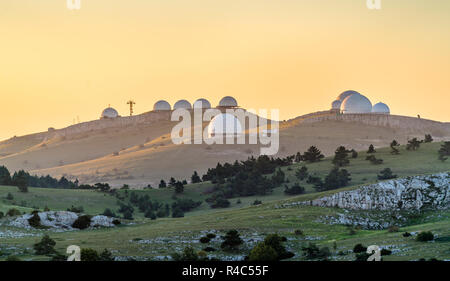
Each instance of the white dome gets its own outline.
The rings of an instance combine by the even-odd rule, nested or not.
[[[351,95],[356,94],[361,94],[356,91],[351,90],[347,90],[349,91],[346,91],[340,94],[337,98],[337,100],[341,101],[342,103],[344,100],[344,99]]]
[[[369,99],[366,97],[360,94],[353,94],[344,99],[344,100],[341,105],[341,111],[345,114],[371,113],[372,111],[372,105]]]
[[[107,118],[115,118],[119,116],[117,111],[113,108],[111,107],[107,107],[109,108],[104,109],[101,115],[101,117],[102,119]]]
[[[192,107],[190,103],[186,100],[181,100],[177,101],[174,105],[174,110],[179,109],[191,109]]]
[[[226,96],[221,99],[219,103],[219,107],[237,107],[238,105],[236,99],[230,96]]]
[[[161,100],[157,102],[154,105],[153,110],[157,111],[158,110],[171,110],[171,106],[170,105],[167,101],[163,100]]]
[[[233,136],[237,135],[242,134],[242,127],[240,122],[237,117],[233,115],[228,113],[223,113],[225,114],[220,114],[215,116],[210,122],[208,126],[208,136],[213,137],[219,135]]]
[[[194,102],[193,107],[194,108],[207,109],[211,108],[211,105],[209,101],[205,99],[201,98],[199,99],[198,99]]]
[[[332,109],[340,109],[341,105],[342,102],[340,100],[336,100],[332,102]]]
[[[381,102],[380,102],[376,104],[372,107],[372,113],[381,114],[390,114],[390,110],[388,106],[385,104]]]

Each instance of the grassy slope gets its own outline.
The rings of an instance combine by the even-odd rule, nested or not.
[[[387,259],[417,259],[421,257],[431,257],[446,258],[450,257],[449,244],[445,237],[450,237],[450,222],[448,213],[444,212],[438,220],[424,224],[404,228],[409,231],[417,231],[430,229],[444,237],[443,242],[429,243],[419,243],[410,238],[403,238],[400,233],[387,233],[387,231],[359,231],[354,235],[349,235],[347,227],[339,225],[326,225],[315,221],[319,216],[335,214],[336,210],[329,208],[305,207],[286,209],[275,209],[274,205],[279,203],[279,200],[304,200],[323,195],[319,193],[309,194],[289,198],[282,193],[283,189],[280,187],[275,189],[273,194],[264,197],[258,196],[241,198],[242,204],[237,205],[234,198],[230,209],[211,210],[204,202],[198,210],[188,213],[185,218],[175,219],[168,218],[151,221],[142,218],[142,214],[136,214],[137,221],[141,224],[113,229],[104,229],[51,234],[57,242],[57,247],[62,253],[67,246],[72,244],[99,249],[107,248],[117,250],[119,255],[136,256],[147,256],[166,255],[179,250],[180,244],[171,240],[179,236],[185,240],[190,240],[200,250],[202,245],[194,243],[200,235],[198,231],[211,230],[224,230],[237,227],[245,237],[250,237],[255,233],[261,235],[265,233],[278,232],[295,239],[288,243],[289,247],[297,252],[306,241],[292,234],[295,229],[302,229],[307,237],[321,237],[318,243],[331,246],[331,240],[337,240],[338,250],[349,250],[355,243],[386,245],[394,244],[408,250],[400,254],[387,257]],[[350,166],[346,167],[352,175],[352,188],[359,184],[376,181],[376,173],[388,166],[399,176],[404,176],[437,172],[450,170],[450,162],[443,163],[437,160],[438,143],[422,145],[419,151],[409,152],[402,149],[401,155],[391,156],[388,149],[381,149],[375,154],[377,158],[384,159],[384,164],[375,166],[370,164],[365,159],[365,153],[360,153],[358,159],[352,159]],[[12,202],[3,199],[8,192],[12,193],[16,202],[26,201],[26,206],[37,206],[41,208],[47,205],[52,209],[65,209],[73,205],[82,205],[87,213],[98,214],[106,208],[116,208],[114,197],[91,191],[43,189],[32,188],[28,194],[19,194],[14,187],[1,187],[0,192],[0,210],[4,211],[9,208]],[[199,200],[205,199],[201,192],[209,187],[209,182],[186,186],[184,197]],[[168,189],[138,191],[142,193],[148,193],[151,198],[163,201],[171,201],[172,191]],[[19,239],[2,238],[4,244],[30,247],[40,238],[34,237],[27,237]],[[325,175],[331,167],[331,158],[322,162],[307,165],[309,170],[321,176]],[[164,243],[138,244],[132,239],[152,239],[165,236]],[[300,165],[296,164],[289,169],[283,167],[292,185],[295,180],[294,172]],[[265,204],[258,206],[249,206],[255,198],[261,199]],[[312,187],[302,183],[306,187],[308,192],[313,192]],[[348,259],[354,258],[348,255],[341,258]]]

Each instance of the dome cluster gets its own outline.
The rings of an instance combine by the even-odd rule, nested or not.
[[[173,109],[169,103],[164,100],[160,100],[155,103],[153,107],[153,111],[168,111],[172,110],[181,109],[185,109],[189,110],[194,109],[209,109],[212,107],[210,102],[206,99],[202,98],[198,98],[192,105],[189,101],[183,99],[178,101],[173,105]],[[218,108],[233,108],[238,107],[238,103],[237,103],[236,99],[230,96],[226,96],[221,99],[217,107]],[[119,117],[118,111],[111,107],[107,107],[109,108],[104,109],[101,115],[100,119],[114,118]]]
[[[366,114],[370,113],[381,114],[390,114],[390,108],[385,104],[380,102],[372,106],[371,101],[365,96],[353,90],[349,90],[342,93],[338,96],[336,100],[332,102],[332,110],[337,110],[341,113],[346,114]]]

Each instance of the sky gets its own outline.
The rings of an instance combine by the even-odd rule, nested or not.
[[[381,10],[368,10],[365,0],[95,0],[81,0],[81,10],[67,10],[66,0],[0,0],[0,140],[31,133],[46,131],[49,127],[62,128],[72,124],[78,119],[82,122],[98,119],[103,109],[109,105],[117,109],[123,117],[129,114],[126,102],[130,99],[136,101],[135,114],[150,111],[157,100],[166,99],[173,105],[178,99],[186,99],[192,102],[201,97],[208,98],[214,106],[225,94],[234,96],[241,107],[257,109],[279,109],[281,120],[329,108],[331,103],[342,91],[353,89],[365,95],[374,103],[382,101],[389,105],[393,114],[414,116],[446,122],[450,122],[450,0],[381,0]]]

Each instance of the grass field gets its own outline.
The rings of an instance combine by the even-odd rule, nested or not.
[[[345,254],[359,242],[366,246],[374,244],[393,249],[393,254],[384,258],[388,260],[416,260],[420,258],[450,259],[450,212],[444,211],[422,214],[422,219],[416,224],[401,228],[401,231],[417,232],[430,229],[439,237],[433,242],[416,242],[413,237],[403,237],[400,232],[389,233],[385,230],[358,230],[352,234],[345,225],[329,225],[317,221],[320,217],[334,215],[342,210],[307,206],[282,209],[277,209],[274,205],[293,200],[309,200],[327,193],[316,193],[312,186],[302,182],[308,193],[300,196],[287,196],[283,193],[284,187],[276,187],[271,195],[263,196],[256,196],[240,198],[241,204],[236,203],[237,199],[231,199],[230,209],[210,209],[205,202],[198,208],[186,214],[184,218],[163,218],[152,221],[144,218],[142,213],[136,213],[134,223],[115,228],[65,232],[59,233],[41,230],[26,230],[0,225],[0,259],[5,258],[9,255],[16,255],[25,260],[48,259],[47,257],[33,255],[32,245],[40,240],[42,234],[48,232],[57,243],[56,248],[61,253],[65,252],[66,247],[73,244],[98,250],[111,249],[114,255],[142,259],[163,259],[172,253],[180,251],[189,244],[199,250],[209,245],[203,245],[198,242],[199,237],[209,232],[214,232],[221,236],[228,229],[238,229],[246,243],[239,255],[247,254],[251,247],[268,233],[280,233],[288,238],[287,247],[297,254],[292,260],[301,260],[301,247],[310,242],[330,247],[335,254],[333,260],[354,260],[353,254]],[[52,210],[65,210],[71,206],[83,206],[84,212],[93,215],[102,213],[105,208],[117,209],[116,197],[96,191],[30,188],[28,193],[19,193],[16,187],[0,187],[0,211],[4,212],[13,207],[27,213],[34,208],[43,209],[46,205]],[[360,152],[357,159],[351,159],[349,166],[345,167],[351,174],[352,179],[351,186],[344,189],[353,189],[359,185],[377,181],[377,173],[388,166],[400,177],[446,171],[450,171],[450,162],[441,162],[436,158],[440,143],[423,144],[418,151],[406,151],[402,146],[400,155],[391,156],[389,148],[379,149],[375,156],[384,160],[383,165],[373,165],[365,160],[366,152]],[[211,186],[210,182],[186,185],[184,193],[178,197],[204,201],[206,196],[202,192]],[[149,194],[150,198],[163,202],[172,202],[173,190],[168,188],[156,190],[141,190],[133,192]],[[310,173],[314,173],[322,177],[326,175],[332,167],[331,159],[327,158],[320,163],[306,164]],[[295,172],[303,163],[282,168],[285,172],[291,186],[296,181]],[[34,235],[14,238],[1,234],[10,232]],[[211,246],[218,248],[221,239],[217,238],[211,242]],[[220,258],[231,258],[219,251],[212,254]],[[251,206],[254,199],[263,200],[263,205]],[[295,229],[302,229],[304,236],[294,235]],[[5,199],[9,192],[14,196],[13,200]],[[344,255],[335,255],[341,250]],[[334,250],[334,240],[337,248]]]

